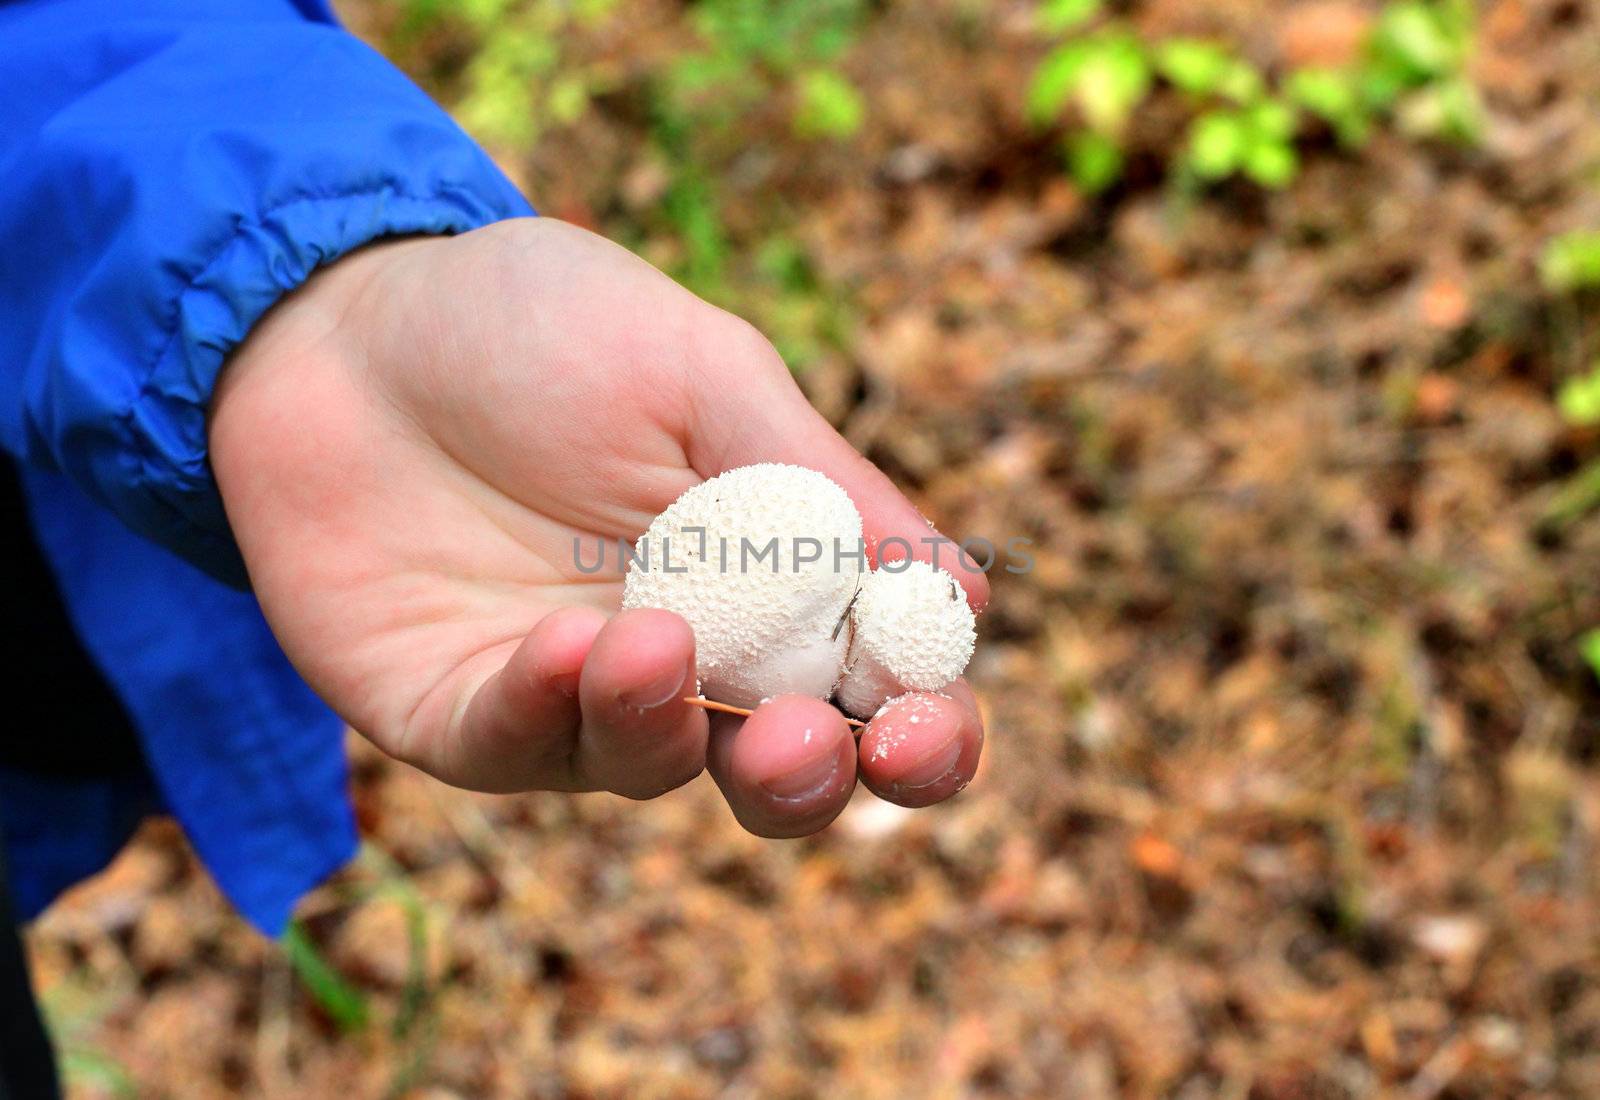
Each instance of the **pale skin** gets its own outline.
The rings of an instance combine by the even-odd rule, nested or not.
[[[592,566],[594,539],[633,539],[686,488],[727,469],[759,462],[789,462],[821,470],[846,489],[863,515],[870,545],[899,535],[927,559],[929,529],[913,506],[810,407],[772,346],[747,324],[699,300],[638,258],[595,235],[552,219],[517,219],[456,237],[413,238],[368,246],[321,271],[262,320],[225,368],[211,409],[210,452],[227,511],[264,612],[294,665],[342,717],[387,753],[453,785],[485,791],[610,791],[636,799],[658,796],[709,770],[741,825],[765,837],[801,836],[822,828],[846,806],[858,779],[879,796],[910,807],[938,803],[966,785],[976,769],[984,734],[974,698],[964,683],[887,709],[856,738],[832,705],[792,695],[769,701],[747,720],[709,714],[682,701],[694,692],[694,635],[682,618],[657,609],[619,612],[621,581],[612,568],[587,576],[574,564],[574,538],[582,538]],[[938,563],[956,572],[975,608],[987,601],[987,581],[945,548]]]

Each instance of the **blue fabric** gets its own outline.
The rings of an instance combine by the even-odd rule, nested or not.
[[[0,800],[14,906],[21,920],[40,912],[64,887],[101,869],[114,856],[143,817],[161,807],[146,775],[77,779],[37,775],[0,767]]]
[[[225,358],[266,310],[319,266],[383,235],[456,232],[532,211],[516,190],[441,110],[383,59],[337,27],[322,0],[35,0],[0,4],[0,445],[19,459],[36,530],[87,648],[134,718],[157,787],[221,885],[246,916],[269,932],[280,929],[295,898],[348,856],[354,842],[338,723],[291,671],[253,600],[207,461],[205,408]],[[59,790],[28,797],[12,774],[0,788],[17,892],[31,912],[105,855],[145,792],[83,792],[81,847],[72,853],[67,809],[44,821]]]

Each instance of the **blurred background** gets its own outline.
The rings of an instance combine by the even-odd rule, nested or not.
[[[171,825],[152,824],[105,876],[70,895],[32,930],[29,943],[75,1096],[646,1097],[1478,1098],[1600,1096],[1600,5],[1579,0],[1237,0],[1203,5],[1181,0],[347,0],[349,24],[447,105],[543,210],[607,234],[769,333],[816,404],[950,534],[1033,538],[1033,572],[998,576],[972,673],[992,730],[980,778],[949,805],[912,814],[859,795],[835,826],[801,843],[762,842],[739,833],[708,780],[643,806],[604,796],[480,797],[450,790],[351,741],[365,849],[356,865],[307,901],[286,940],[266,942],[231,915]]]

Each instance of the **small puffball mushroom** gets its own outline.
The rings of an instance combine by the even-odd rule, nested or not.
[[[829,698],[839,678],[850,640],[844,620],[861,578],[862,520],[844,490],[821,473],[793,465],[761,464],[731,470],[689,489],[654,520],[639,541],[624,580],[623,608],[661,608],[681,615],[694,631],[700,689],[707,698],[751,708],[767,697],[790,693]]]
[[[952,575],[925,562],[915,561],[877,569],[864,577],[852,612],[854,629],[845,675],[837,690],[837,701],[848,713],[863,718],[873,715],[886,700],[910,691],[939,691],[961,676],[976,645],[974,617],[961,587]]]

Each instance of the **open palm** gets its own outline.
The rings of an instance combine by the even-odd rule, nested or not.
[[[686,622],[664,610],[620,612],[616,549],[689,486],[727,469],[761,461],[791,462],[824,471],[848,491],[863,514],[870,543],[897,534],[917,545],[929,532],[911,505],[808,406],[771,346],[746,324],[696,298],[631,254],[589,233],[550,219],[520,219],[453,238],[420,238],[375,245],[328,268],[267,316],[227,367],[212,408],[211,455],[226,506],[263,609],[293,663],[338,712],[386,751],[454,784],[484,790],[609,790],[636,798],[662,794],[709,767],[741,822],[764,835],[797,835],[823,826],[847,802],[858,773],[877,793],[912,806],[940,800],[966,784],[975,769],[983,733],[964,684],[918,702],[915,725],[904,703],[874,720],[858,747],[838,712],[818,701],[786,696],[766,704],[740,728],[681,702],[694,688],[694,640]],[[982,575],[960,575],[975,605],[987,598]],[[574,551],[592,568],[599,540],[608,546],[606,568],[585,574]]]

